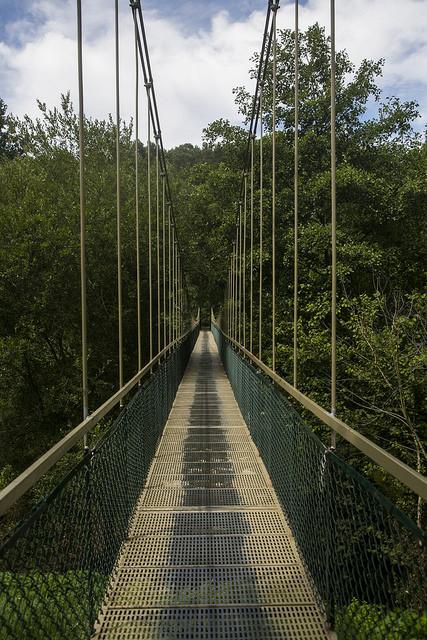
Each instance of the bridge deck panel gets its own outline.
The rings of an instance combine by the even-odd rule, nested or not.
[[[303,640],[326,638],[323,621],[297,549],[265,469],[242,417],[221,363],[211,333],[203,332],[200,336],[179,390],[129,529],[129,536],[120,555],[95,635],[99,640],[160,639],[192,640],[275,639]]]

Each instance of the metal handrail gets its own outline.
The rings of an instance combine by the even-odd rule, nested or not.
[[[319,419],[374,462],[384,468],[386,471],[420,497],[427,501],[427,478],[398,459],[330,413],[286,381],[239,343],[223,331],[216,321],[212,312],[212,322],[225,338],[256,366],[261,370],[279,386]]]
[[[165,347],[119,390],[72,430],[32,464],[0,492],[0,516],[5,514],[10,507],[30,489],[34,486],[39,479],[46,473],[91,430],[136,386],[145,375],[149,373],[156,364],[173,348],[184,340],[198,325],[200,321],[200,311],[197,319],[188,331]]]

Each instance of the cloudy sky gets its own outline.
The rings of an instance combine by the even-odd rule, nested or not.
[[[232,87],[243,84],[252,87],[248,79],[249,58],[260,46],[267,0],[142,0],[165,147],[170,147],[185,142],[200,144],[202,127],[221,116],[240,122],[233,102]],[[70,89],[76,104],[76,0],[0,0],[0,95],[13,113],[35,115],[37,97],[52,106],[58,103],[58,96]],[[385,94],[418,100],[423,115],[418,125],[421,131],[425,126],[427,114],[427,0],[337,0],[337,47],[346,48],[355,64],[366,58],[386,58],[384,77],[381,82]],[[114,49],[113,16],[114,0],[82,0],[84,25],[85,104],[88,115],[103,117],[114,110]],[[121,73],[122,115],[127,119],[132,115],[134,66],[133,25],[128,0],[120,0]],[[329,28],[329,0],[303,0],[300,13],[301,29],[317,21]],[[282,0],[278,18],[278,27],[293,27],[293,0]]]

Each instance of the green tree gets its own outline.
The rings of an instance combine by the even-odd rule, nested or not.
[[[35,120],[10,118],[8,123],[23,152],[0,163],[0,336],[0,428],[3,434],[0,466],[11,464],[15,474],[30,463],[81,419],[81,339],[80,335],[78,125],[69,96],[63,96],[61,108],[50,110],[40,103],[40,117]],[[115,128],[111,118],[106,121],[87,120],[85,124],[86,149],[88,309],[90,407],[96,407],[117,388],[117,316],[115,190]],[[122,225],[125,373],[126,380],[137,370],[136,335],[134,157],[130,126],[121,126],[121,157]],[[142,223],[141,234],[143,273],[143,296],[147,295],[145,239],[147,237],[144,204],[141,200]],[[148,357],[147,341],[144,333],[144,360]],[[147,327],[147,311],[144,305],[143,320]]]
[[[383,99],[377,82],[385,62],[364,60],[357,69],[344,51],[337,52],[337,127],[338,273],[339,294],[338,311],[338,381],[339,415],[415,467],[424,469],[426,402],[419,392],[420,370],[425,361],[425,344],[417,337],[422,317],[421,302],[425,285],[427,184],[426,145],[413,127],[418,114],[416,101],[403,102],[394,97]],[[299,387],[327,408],[330,401],[330,207],[330,42],[319,24],[300,34],[299,219]],[[289,30],[279,31],[277,73],[277,103],[276,236],[278,269],[277,310],[277,367],[283,376],[291,380],[293,364],[293,217],[294,33]],[[271,362],[271,250],[271,139],[268,133],[264,141],[264,265],[264,293],[263,314],[264,358]],[[238,166],[239,152],[238,135],[227,121],[217,121],[211,129],[210,144],[218,147],[230,166]],[[364,470],[375,480],[379,481],[415,515],[414,504],[373,467]],[[375,361],[382,358],[396,398],[406,398],[406,419],[402,408],[391,402],[385,381],[376,375]],[[236,102],[247,124],[251,113],[252,97],[243,86],[235,89]],[[264,130],[271,132],[271,81],[267,78],[264,94]],[[257,206],[259,199],[258,146],[256,144],[255,201],[255,265],[258,265]],[[372,331],[370,343],[376,348],[369,358],[358,328],[361,322]],[[395,315],[395,300],[405,300],[395,332],[389,330],[389,319]],[[350,447],[340,443],[340,452],[359,465]],[[255,54],[250,75],[255,78],[258,58]],[[356,394],[364,405],[363,414],[351,394]],[[390,424],[390,416],[398,413],[401,418]],[[415,343],[424,355],[415,357]],[[379,290],[382,305],[378,309]]]
[[[19,147],[14,139],[13,132],[9,116],[7,114],[7,106],[4,101],[0,97],[0,162],[3,160],[12,158],[17,155],[20,151]]]

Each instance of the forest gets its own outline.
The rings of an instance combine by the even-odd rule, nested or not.
[[[425,133],[418,132],[418,103],[383,96],[379,86],[384,60],[365,60],[356,68],[344,50],[337,55],[338,353],[338,417],[420,472],[426,472],[427,408],[427,296],[425,286],[427,235],[427,145]],[[15,118],[0,101],[0,489],[81,420],[81,344],[80,325],[78,119],[69,95],[63,95],[59,109],[39,102],[39,118]],[[299,324],[299,388],[324,407],[329,406],[330,362],[330,183],[329,41],[323,29],[316,24],[300,35]],[[202,147],[184,144],[166,151],[192,309],[207,319],[211,306],[220,314],[235,229],[236,208],[246,147],[251,98],[245,87],[237,87],[233,94],[244,124],[237,126],[221,117],[204,128]],[[115,199],[115,126],[111,116],[103,120],[85,119],[86,158],[90,406],[93,410],[117,388],[117,322]],[[291,381],[293,334],[293,117],[293,32],[279,31],[278,53],[277,156],[277,371]],[[137,371],[134,136],[132,122],[123,123],[120,131],[124,310],[125,381]],[[272,97],[267,83],[264,95],[263,186],[263,359],[271,363],[271,123]],[[360,469],[420,525],[426,524],[425,509],[378,468],[339,441],[338,452]],[[143,313],[143,327],[148,327],[146,145],[139,140]],[[255,144],[255,217],[257,225],[259,198],[259,140]],[[259,229],[255,227],[255,279],[258,283]],[[148,338],[144,331],[144,362],[148,360]],[[254,77],[258,57],[254,55],[250,76]]]

